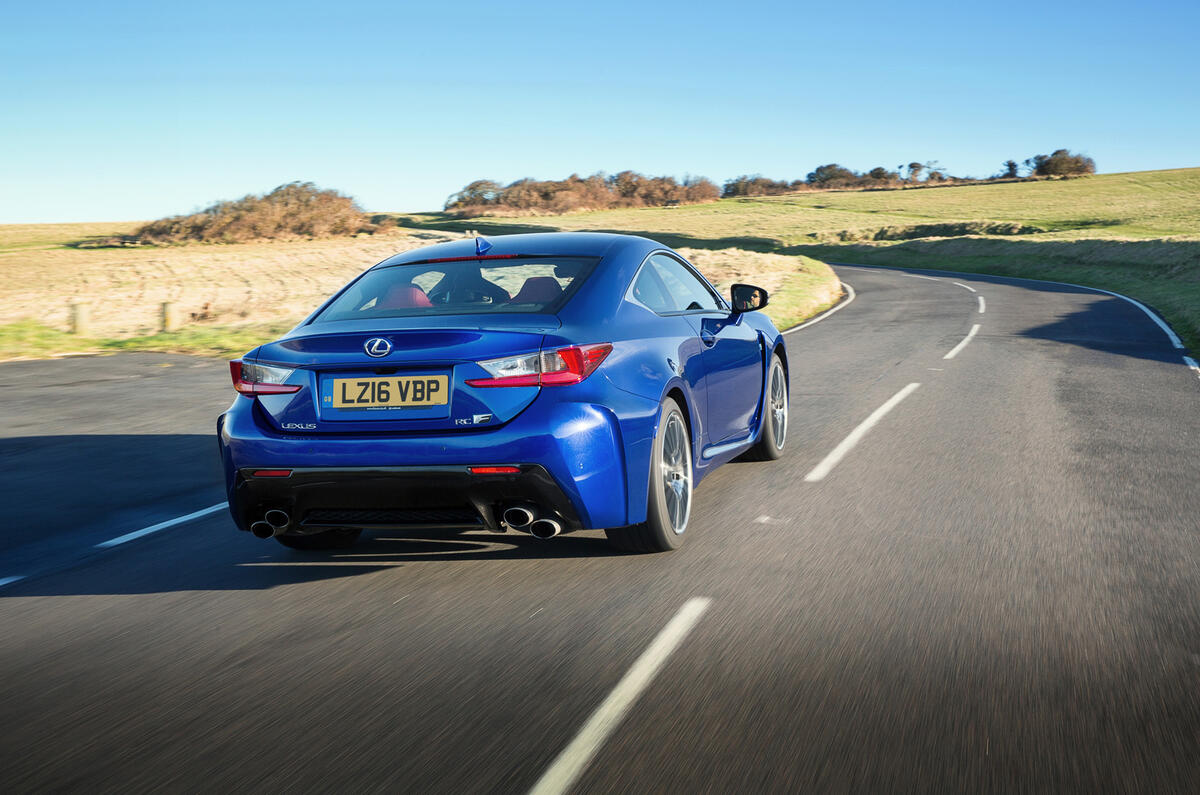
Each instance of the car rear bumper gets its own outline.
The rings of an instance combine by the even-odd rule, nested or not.
[[[427,434],[282,434],[272,429],[254,402],[240,397],[218,421],[218,438],[231,510],[240,529],[263,517],[254,513],[271,502],[298,507],[292,521],[303,524],[307,512],[321,510],[472,510],[479,518],[465,525],[498,529],[497,509],[512,503],[530,503],[563,525],[564,530],[615,528],[644,520],[646,469],[658,406],[632,396],[617,396],[622,405],[615,407],[561,400],[537,400],[534,407],[503,426],[489,430]],[[519,465],[521,472],[514,476],[472,475],[468,466]],[[291,478],[247,478],[246,471],[257,469],[292,469]],[[375,523],[346,521],[337,526],[380,526]]]
[[[284,510],[291,518],[290,533],[316,533],[335,528],[398,530],[500,529],[502,508],[515,505],[536,506],[538,517],[556,519],[566,531],[584,527],[573,504],[541,465],[516,465],[520,472],[508,474],[474,474],[465,466],[431,467],[321,467],[292,469],[288,476],[255,476],[256,468],[243,468],[236,473],[228,504],[237,526],[246,529],[270,510]]]

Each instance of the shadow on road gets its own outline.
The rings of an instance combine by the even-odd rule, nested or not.
[[[51,536],[91,529],[109,529],[115,534],[186,512],[183,506],[194,505],[193,495],[202,489],[218,489],[222,481],[214,434],[82,434],[25,436],[0,439],[0,499],[5,507],[5,520],[0,531],[0,552],[31,541],[43,541]],[[180,499],[180,511],[170,507]]]
[[[223,521],[191,536],[162,537],[146,544],[168,544],[156,548],[156,554],[134,556],[136,549],[121,550],[99,564],[35,578],[0,591],[0,598],[39,596],[126,595],[196,591],[260,591],[277,587],[352,577],[424,563],[527,561],[618,556],[622,554],[594,535],[568,535],[544,541],[519,533],[412,536],[400,537],[393,533],[366,535],[350,550],[315,552],[289,550],[270,540],[262,541],[239,532]]]
[[[1161,329],[1151,323],[1142,311],[1120,298],[1099,296],[1094,292],[1050,285],[1037,289],[1047,292],[1074,292],[1097,297],[1082,308],[1048,323],[1024,330],[1021,335],[1025,337],[1091,349],[1102,352],[1183,366],[1182,351],[1173,347]]]

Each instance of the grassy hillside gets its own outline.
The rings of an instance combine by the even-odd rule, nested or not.
[[[615,230],[719,241],[724,245],[739,242],[748,247],[776,247],[849,237],[856,238],[883,228],[991,222],[1017,225],[1044,239],[1076,239],[1084,237],[1147,239],[1179,235],[1200,235],[1200,168],[1101,175],[1075,179],[969,185],[899,190],[811,192],[783,196],[730,199],[707,204],[680,207],[601,211],[558,216],[453,220],[443,214],[407,215],[417,225],[457,224],[457,228],[510,229]]]
[[[1162,312],[1194,349],[1200,346],[1200,168],[1090,176],[1086,178],[900,190],[827,192],[726,200],[699,206],[594,212],[552,217],[452,219],[441,214],[407,215],[407,223],[426,227],[499,233],[550,229],[619,231],[645,234],[673,245],[700,248],[737,248],[810,256],[826,261],[955,270],[1067,281],[1114,290],[1139,298]]]
[[[17,251],[27,250],[68,248],[81,242],[130,234],[139,226],[140,222],[123,222],[103,223],[42,224],[14,224],[0,225],[0,254]]]
[[[680,248],[716,281],[760,281],[774,292],[768,312],[784,325],[830,302],[833,277],[817,260],[966,271],[1066,281],[1115,290],[1139,299],[1161,311],[1194,349],[1200,348],[1200,168],[1094,176],[1080,179],[973,185],[906,190],[824,192],[725,200],[703,205],[590,212],[559,216],[456,219],[441,213],[397,215],[404,227],[385,237],[229,245],[192,245],[161,248],[79,249],[77,241],[126,234],[137,224],[0,225],[0,357],[95,347],[213,351],[249,347],[246,341],[292,323],[354,273],[393,252],[474,230],[490,234],[558,229],[642,233]],[[82,341],[64,333],[70,300],[88,300],[98,341]],[[173,300],[191,324],[174,335],[155,334],[160,301]]]

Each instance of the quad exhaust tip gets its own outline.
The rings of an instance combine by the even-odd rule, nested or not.
[[[290,516],[284,510],[273,509],[266,512],[263,519],[255,522],[250,527],[251,533],[260,539],[264,539],[283,534],[291,524]]]
[[[529,533],[535,537],[544,540],[552,538],[561,533],[562,528],[559,522],[551,519],[540,518],[530,523],[529,528]]]
[[[506,509],[503,513],[503,521],[510,527],[517,529],[521,529],[525,528],[535,521],[536,516],[532,508],[521,506],[513,506]]]

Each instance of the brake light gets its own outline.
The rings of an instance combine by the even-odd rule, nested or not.
[[[478,387],[560,386],[579,383],[592,374],[612,350],[610,342],[589,345],[564,347],[556,350],[478,362],[492,377],[466,380],[466,385]]]
[[[264,365],[244,363],[240,360],[234,360],[229,363],[234,389],[244,396],[252,398],[257,395],[286,394],[298,392],[303,386],[283,383],[295,371],[291,369]]]
[[[512,466],[473,466],[468,469],[473,474],[479,475],[500,474],[520,474],[520,467]]]
[[[436,258],[418,261],[404,264],[419,264],[442,263],[465,261],[498,260],[518,258],[523,255],[516,254],[488,255],[478,254],[474,256],[465,256]]]

